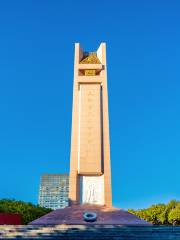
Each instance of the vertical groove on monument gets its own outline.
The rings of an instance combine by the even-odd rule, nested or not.
[[[79,44],[75,44],[74,75],[73,100],[72,126],[71,141],[70,179],[70,187],[69,196],[70,204],[82,204],[86,203],[93,204],[111,206],[112,204],[111,181],[110,156],[109,131],[108,106],[107,81],[106,56],[106,44],[102,42],[97,52],[83,52]]]
[[[101,108],[100,115],[101,113],[101,127],[102,125],[101,130],[101,140],[102,138],[101,146],[101,150],[102,162],[101,160],[102,170],[104,174],[104,142],[103,127],[103,95],[102,84],[101,86],[101,92],[100,96]]]

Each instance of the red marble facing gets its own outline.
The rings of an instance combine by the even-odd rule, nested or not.
[[[102,224],[130,225],[151,225],[151,224],[124,210],[116,208],[103,206],[91,205],[72,205],[74,206],[67,207],[63,209],[58,209],[47,214],[35,220],[28,224],[35,225],[56,225],[61,224],[72,225],[85,225],[89,224],[93,225]],[[85,212],[89,212],[90,211],[95,212],[97,215],[97,219],[95,222],[91,223],[87,222],[83,220],[83,215]]]

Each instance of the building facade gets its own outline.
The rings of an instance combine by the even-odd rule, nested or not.
[[[45,174],[41,176],[40,186],[39,195],[39,205],[46,208],[50,208],[56,210],[54,209],[64,208],[69,205],[68,204],[69,184],[69,178],[68,174]]]

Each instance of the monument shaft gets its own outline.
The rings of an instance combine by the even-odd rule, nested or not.
[[[102,43],[97,51],[88,53],[81,50],[79,42],[75,46],[74,75],[73,104],[72,122],[71,145],[70,176],[70,183],[69,196],[70,204],[82,204],[84,203],[112,206],[111,180],[110,157],[109,129],[108,110],[107,77],[106,58],[106,47],[105,43]]]

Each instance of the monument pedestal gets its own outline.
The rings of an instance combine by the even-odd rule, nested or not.
[[[85,205],[75,205],[67,207],[63,209],[58,209],[47,214],[29,223],[31,225],[62,225],[60,224],[69,225],[141,225],[146,226],[151,225],[151,224],[124,210],[112,207],[93,205],[83,204]],[[84,221],[83,216],[84,212],[93,212],[97,214],[97,220],[94,222],[88,222]]]

